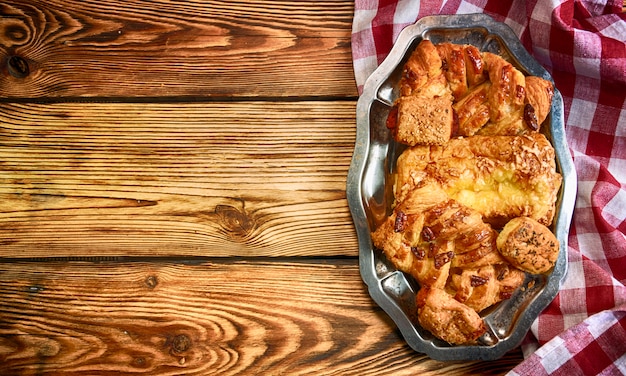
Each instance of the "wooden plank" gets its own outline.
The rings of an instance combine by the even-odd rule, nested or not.
[[[4,302],[0,314],[0,374],[39,375],[134,374],[138,375],[237,374],[347,374],[369,375],[382,374],[406,375],[463,374],[501,375],[521,361],[521,354],[517,350],[494,362],[437,362],[411,350],[399,335],[393,323],[370,299],[360,278],[356,259],[329,263],[312,261],[288,263],[248,262],[184,264],[168,263],[0,263],[0,299]]]
[[[355,140],[355,103],[351,101],[313,102],[245,102],[164,104],[122,103],[0,104],[0,257],[85,256],[316,256],[357,255],[357,243],[345,195],[346,179]]]
[[[350,43],[353,4],[351,0],[320,2],[277,2],[270,0],[255,0],[243,3],[175,0],[86,2],[81,0],[53,0],[39,1],[5,0],[0,7],[0,97],[13,98],[123,97],[226,97],[357,96],[352,67]]]

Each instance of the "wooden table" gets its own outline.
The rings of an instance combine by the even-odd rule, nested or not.
[[[494,362],[439,363],[409,349],[390,318],[371,300],[359,275],[356,237],[346,200],[345,185],[355,139],[356,92],[351,61],[350,39],[353,1],[314,2],[255,0],[251,2],[163,1],[4,0],[0,6],[0,256],[0,371],[2,375],[76,375],[291,374],[502,374],[523,360],[519,349]]]

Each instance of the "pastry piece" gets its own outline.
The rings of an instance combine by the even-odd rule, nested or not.
[[[545,120],[550,111],[553,97],[554,95],[554,86],[550,81],[534,76],[526,76],[526,103],[531,105],[536,119],[537,125],[535,130],[539,130],[541,125]],[[527,115],[525,113],[525,120],[528,126],[532,128],[528,121],[531,121],[526,119]]]
[[[541,124],[549,113],[554,90],[552,83],[539,77],[526,76],[501,56],[488,52],[481,53],[475,46],[446,43],[434,45],[429,40],[422,40],[404,65],[399,85],[399,96],[388,116],[387,125],[396,141],[411,146],[422,144],[439,145],[456,135],[462,136],[483,135],[520,135],[539,130]]]
[[[418,320],[421,326],[437,337],[451,344],[458,345],[471,344],[475,343],[478,338],[486,332],[486,327],[480,316],[472,309],[466,305],[461,303],[456,300],[442,289],[425,287],[420,289],[417,295],[416,302],[418,309]]]
[[[449,140],[451,136],[453,128],[453,117],[452,102],[450,96],[446,93],[440,96],[431,96],[418,95],[401,97],[397,103],[397,126],[393,132],[395,140],[406,145],[429,144],[442,144]]]
[[[436,247],[431,247],[425,244],[422,235],[425,217],[424,212],[429,208],[448,198],[445,194],[437,185],[426,185],[415,190],[402,205],[397,206],[391,216],[372,233],[372,241],[375,247],[382,250],[387,258],[399,270],[411,275],[422,285],[431,285],[436,287],[443,288],[447,280],[451,260],[453,256],[453,244],[449,242],[442,242]]]
[[[467,232],[478,230],[485,226],[490,227],[483,222],[480,213],[453,200],[447,200],[430,208],[424,212],[425,216],[424,224],[427,234],[425,241],[436,241],[440,239],[454,239],[458,236]]]
[[[514,217],[528,216],[546,225],[551,224],[554,216],[556,199],[562,178],[556,171],[554,150],[544,135],[535,132],[522,136],[478,136],[451,139],[448,143],[438,146],[415,146],[404,151],[397,160],[397,174],[395,188],[396,201],[401,202],[414,187],[429,183],[439,184],[449,197],[468,207],[478,211],[485,221],[499,228]]]
[[[484,222],[480,213],[451,199],[437,182],[425,182],[409,192],[404,200],[396,205],[393,212],[371,235],[374,247],[382,250],[389,261],[399,270],[412,276],[420,285],[418,296],[418,319],[421,325],[439,338],[453,344],[471,344],[485,331],[483,322],[476,313],[509,297],[523,280],[523,272],[510,267],[497,250],[496,241],[498,234],[490,225]]]
[[[490,254],[497,254],[496,240],[497,232],[488,224],[484,222],[480,213],[453,200],[446,200],[424,211],[424,219],[421,233],[423,242],[428,242],[428,246],[437,248],[438,244],[452,242],[453,246],[454,256],[451,261],[451,267],[467,267],[471,265],[480,265],[483,258]],[[491,263],[495,262],[495,258],[489,258]]]
[[[508,62],[501,57],[491,53],[486,52],[482,55],[487,70],[489,74],[489,80],[491,84],[488,95],[488,100],[490,112],[490,120],[478,133],[484,135],[517,135],[525,133],[528,129],[523,120],[526,94],[525,85],[525,76]]]
[[[372,240],[375,247],[382,250],[386,256],[398,269],[411,275],[422,285],[444,288],[450,268],[475,268],[488,265],[506,263],[497,250],[496,244],[497,232],[482,220],[480,213],[453,200],[448,199],[442,189],[435,184],[429,184],[412,191],[408,198],[395,208],[393,214],[372,233]]]
[[[459,100],[453,104],[453,109],[456,113],[458,121],[457,130],[458,135],[463,136],[473,136],[490,120],[490,110],[488,96],[492,84],[488,81],[473,87]]]
[[[424,247],[420,237],[422,226],[423,214],[406,214],[400,211],[395,211],[372,235],[372,240],[375,247],[382,250],[387,258],[397,269],[410,275],[416,279],[421,286],[430,286],[443,288],[447,280],[450,266],[450,261],[453,256],[452,243],[441,243],[439,248]]]
[[[442,63],[442,69],[452,92],[455,102],[464,96],[469,89],[487,80],[487,77],[482,56],[480,51],[474,45],[463,45],[448,43],[442,43],[435,46],[440,56]]]
[[[497,250],[496,241],[498,234],[491,226],[481,220],[481,223],[458,234],[455,238],[455,256],[452,263],[452,267],[469,268],[475,268],[483,266],[504,263],[506,262]]]
[[[464,53],[466,69],[466,79],[469,87],[473,87],[482,83],[486,81],[488,77],[486,73],[484,63],[481,52],[475,46],[471,45],[464,45]]]
[[[391,131],[393,138],[398,142],[409,145],[424,144],[441,144],[449,140],[453,131],[454,118],[452,107],[452,94],[448,83],[442,69],[442,61],[434,45],[429,40],[423,40],[411,55],[403,68],[403,74],[400,80],[400,96],[395,103],[387,118],[387,126]]]
[[[506,224],[500,233],[497,239],[497,247],[502,256],[519,269],[535,274],[539,274],[547,272],[552,269],[556,262],[559,252],[559,243],[554,234],[545,226],[531,218],[525,217],[521,217],[513,219]]]
[[[503,300],[510,298],[515,290],[524,282],[525,274],[521,271],[511,266],[507,263],[503,263],[472,269],[454,269],[451,273],[446,289],[458,301],[479,312]]]
[[[433,43],[428,40],[422,40],[412,53],[403,68],[403,74],[399,82],[400,92],[400,96],[407,96],[414,95],[427,89],[435,83],[437,86],[446,85],[442,69],[442,62],[436,48]]]
[[[465,46],[451,43],[444,43],[436,45],[436,48],[442,61],[442,68],[445,77],[449,85],[455,100],[463,96],[468,89],[465,55]]]
[[[554,90],[551,82],[536,76],[526,76],[501,57],[487,52],[482,54],[484,64],[489,76],[489,86],[485,96],[489,110],[489,119],[479,131],[474,133],[459,133],[463,135],[471,135],[476,133],[484,135],[519,135],[538,130],[550,111]],[[462,123],[461,119],[466,112],[479,113],[485,105],[482,101],[479,108],[475,108],[478,94],[482,94],[486,88],[482,88],[478,93],[473,93],[474,98],[461,98],[454,106]],[[471,124],[476,127],[476,120]]]

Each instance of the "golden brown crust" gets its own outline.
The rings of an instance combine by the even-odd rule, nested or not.
[[[400,80],[400,96],[394,104],[394,108],[388,116],[387,125],[396,141],[407,145],[426,144],[441,144],[450,139],[453,130],[454,120],[454,114],[452,108],[452,94],[447,80],[442,69],[442,61],[435,46],[429,40],[422,40],[403,67],[403,74]]]
[[[484,332],[484,324],[476,313],[511,296],[513,292],[524,281],[524,273],[510,266],[497,250],[496,241],[497,233],[487,224],[483,222],[479,213],[453,200],[447,199],[446,194],[435,184],[426,184],[411,192],[405,201],[396,206],[391,216],[371,234],[374,246],[382,250],[396,268],[414,277],[420,285],[418,296],[418,318],[421,325],[438,337],[453,344],[470,344]]]
[[[485,70],[484,62],[482,58],[481,52],[475,46],[471,45],[465,45],[464,51],[467,79],[468,86],[472,87],[480,84],[487,80],[487,76]]]
[[[457,100],[465,94],[468,89],[465,54],[464,51],[466,46],[448,43],[437,44],[436,47],[442,62],[442,68],[445,77],[450,87],[455,100]]]
[[[525,272],[515,267],[524,263],[533,264],[532,273],[540,269],[542,260],[527,261],[531,254],[528,247],[511,259],[508,250],[524,241],[511,230],[504,231],[506,240],[495,230],[518,216],[529,216],[548,226],[553,220],[557,193],[562,179],[556,171],[554,150],[546,138],[537,131],[549,112],[553,94],[552,83],[537,77],[526,77],[509,62],[494,54],[480,52],[475,46],[444,43],[436,45],[423,39],[404,65],[399,85],[399,97],[389,112],[387,125],[395,141],[411,146],[398,158],[394,189],[395,200],[393,213],[372,233],[372,240],[397,269],[413,276],[420,286],[416,301],[420,325],[451,344],[474,344],[487,328],[477,313],[511,296],[525,279]]]
[[[397,128],[395,134],[396,141],[409,145],[424,144],[442,144],[449,140],[452,134],[453,112],[450,99],[446,96],[435,96],[429,97],[420,95],[402,97],[397,104],[398,111]]]
[[[391,216],[371,234],[374,246],[383,251],[388,259],[400,270],[412,275],[421,285],[431,285],[441,288],[446,284],[448,268],[474,267],[496,263],[505,263],[504,259],[498,257],[496,242],[497,234],[488,223],[483,222],[481,215],[476,211],[448,198],[441,188],[434,184],[429,184],[412,191],[409,197],[395,208]]]
[[[484,135],[519,135],[525,133],[529,129],[523,121],[525,99],[526,95],[525,88],[525,76],[508,62],[498,55],[486,52],[483,57],[491,84],[488,94],[488,100],[490,112],[490,121],[477,133]]]
[[[425,242],[422,234],[426,218],[425,214],[430,208],[448,200],[444,192],[437,185],[426,185],[417,189],[409,196],[405,202],[397,206],[391,216],[371,234],[373,244],[377,248],[382,250],[386,256],[394,265],[398,269],[412,276],[422,285],[430,285],[443,288],[447,280],[453,251],[453,242],[443,242],[436,247],[430,247]]]
[[[422,285],[443,288],[447,280],[450,266],[450,262],[441,262],[442,258],[452,258],[447,256],[451,251],[450,244],[443,243],[438,249],[424,249],[420,236],[422,228],[423,214],[406,214],[402,212],[395,212],[371,235],[374,246],[382,250],[387,258],[399,270],[412,276]]]
[[[495,244],[498,234],[491,226],[483,222],[472,229],[458,234],[455,238],[455,248],[456,252],[452,264],[453,267],[466,268],[474,268],[482,266],[502,263],[506,262],[500,255]]]
[[[426,183],[415,187],[412,191],[407,194],[402,201],[397,205],[397,209],[408,214],[421,214],[436,205],[449,200],[448,196],[444,190],[439,185]]]
[[[552,232],[545,226],[536,221],[531,218],[525,217],[520,217],[513,219],[506,224],[497,239],[497,247],[501,254],[513,265],[522,270],[535,274],[539,274],[547,272],[552,269],[556,262],[559,252],[559,242]]]
[[[509,297],[525,278],[523,272],[512,268],[498,252],[496,242],[497,232],[484,222],[480,214],[474,210],[450,199],[438,184],[428,183],[420,186],[410,192],[404,201],[398,204],[392,213],[371,235],[374,246],[382,251],[396,268],[412,276],[420,284],[421,307],[417,314],[421,325],[438,337],[453,344],[470,343],[482,332],[478,329],[482,324],[476,320],[477,315],[469,311],[478,312]]]
[[[400,96],[408,96],[420,91],[423,87],[427,87],[432,80],[437,80],[441,77],[443,77],[442,62],[433,43],[428,40],[422,40],[418,45],[405,64],[403,68],[403,74],[400,80]]]
[[[387,123],[396,141],[409,145],[440,145],[454,135],[471,136],[476,134],[487,135],[521,135],[538,130],[550,110],[554,87],[550,82],[538,77],[531,76],[527,77],[502,57],[488,52],[481,53],[475,46],[444,43],[434,45],[428,40],[422,40],[404,65],[400,84],[400,95],[389,115]]]
[[[460,302],[479,312],[503,300],[510,298],[511,294],[524,282],[525,276],[523,272],[513,267],[506,263],[490,265],[472,269],[455,269],[451,274],[449,283],[447,285],[448,292],[452,295]]]
[[[477,136],[453,139],[441,146],[417,146],[405,150],[397,160],[397,176],[395,190],[396,201],[401,202],[412,189],[422,184],[434,182],[440,185],[449,197],[480,212],[486,221],[500,227],[513,218],[520,216],[529,216],[548,226],[552,222],[555,210],[556,196],[561,183],[561,176],[556,171],[554,150],[547,139],[541,134],[534,132],[524,136]]]
[[[486,332],[486,327],[481,317],[472,309],[466,305],[459,302],[451,296],[441,289],[425,287],[420,289],[417,295],[416,302],[418,309],[418,320],[421,326],[439,338],[451,344],[459,345],[468,344],[472,344],[482,335]]]
[[[528,76],[526,79],[526,100],[533,108],[537,123],[537,129],[539,129],[541,124],[544,122],[551,109],[552,100],[554,95],[554,87],[551,82],[536,76]]]
[[[458,125],[457,133],[461,136],[471,136],[476,134],[490,119],[490,112],[488,96],[491,86],[491,82],[484,82],[479,85],[473,87],[459,100],[453,104],[453,110],[457,113]]]

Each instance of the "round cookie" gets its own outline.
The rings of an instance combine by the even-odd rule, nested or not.
[[[518,217],[509,221],[504,227],[498,236],[496,242],[497,247],[502,256],[514,266],[524,271],[534,274],[539,274],[547,272],[555,265],[559,252],[559,243],[554,234],[544,225],[529,217]]]

